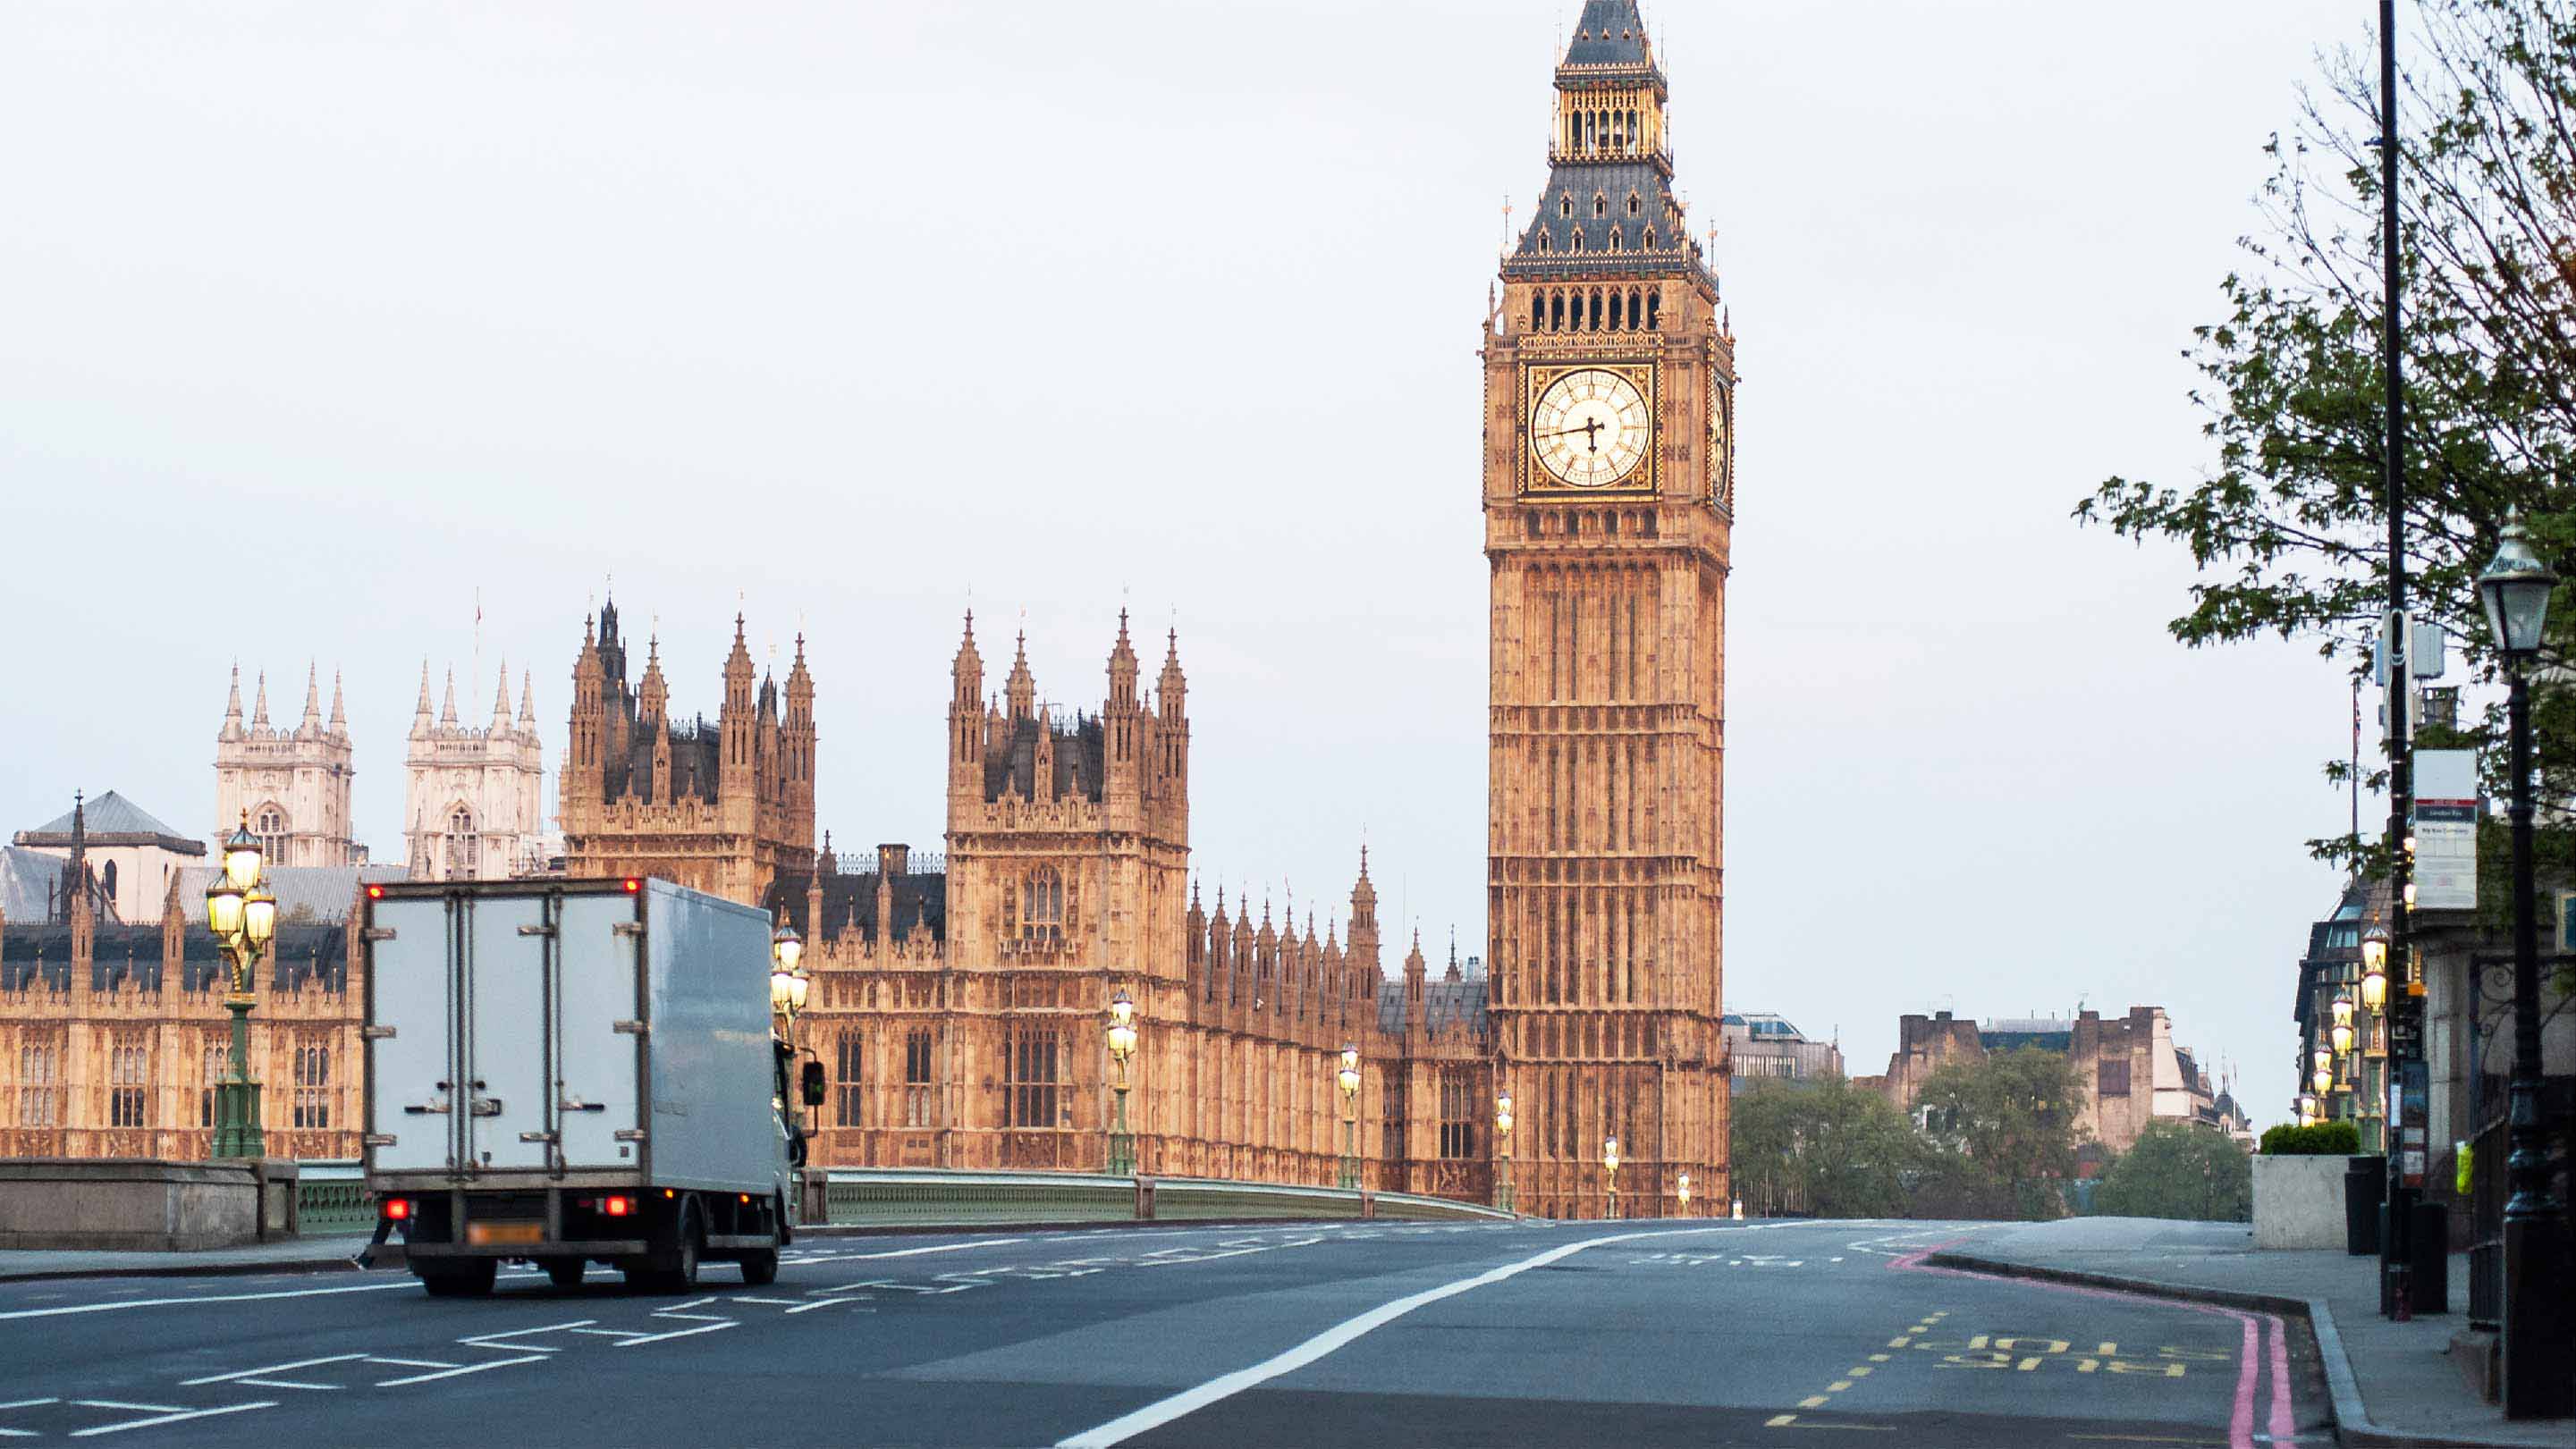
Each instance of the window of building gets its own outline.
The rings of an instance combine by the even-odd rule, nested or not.
[[[476,824],[472,810],[461,803],[452,807],[448,819],[443,851],[447,878],[473,878],[479,870],[479,840],[476,834]]]
[[[49,1128],[62,1125],[59,1048],[48,1044],[27,1044],[21,1046],[18,1063],[18,1126]]]
[[[102,890],[111,901],[115,898],[118,876],[118,867],[115,861],[111,860],[104,863],[101,873]]]
[[[1010,1125],[1017,1128],[1051,1128],[1059,1126],[1059,1072],[1061,1065],[1060,1036],[1054,1028],[1020,1028],[1012,1032],[1005,1045],[1005,1069]]]
[[[1020,915],[1020,936],[1023,941],[1061,941],[1064,893],[1060,875],[1053,866],[1040,866],[1023,880]]]
[[[327,1044],[309,1040],[296,1046],[293,1063],[294,1091],[292,1123],[295,1128],[318,1130],[330,1128],[331,1122],[331,1092],[332,1050]]]
[[[111,1041],[109,1068],[109,1126],[123,1128],[139,1128],[147,1126],[149,1055],[142,1038],[135,1035],[119,1035]]]
[[[1593,215],[1597,218],[1609,216],[1607,195],[1596,193]]]
[[[933,1034],[928,1028],[917,1028],[908,1032],[905,1045],[904,1096],[905,1125],[911,1127],[933,1126]]]
[[[258,838],[267,864],[273,867],[288,864],[285,850],[288,832],[288,821],[283,811],[274,805],[260,807],[253,824],[253,834]]]
[[[1639,216],[1642,211],[1642,205],[1639,196],[1633,192],[1628,196],[1626,206],[1627,214],[1631,217]]]
[[[1468,1072],[1453,1069],[1443,1072],[1441,1096],[1440,1156],[1446,1159],[1467,1159],[1476,1155],[1475,1130],[1480,1115],[1473,1080]]]
[[[836,1106],[836,1125],[847,1128],[862,1127],[863,1101],[863,1039],[858,1031],[843,1031],[838,1035],[835,1056],[834,1091]]]
[[[201,1048],[200,1126],[211,1130],[216,1124],[216,1086],[223,1080],[229,1064],[229,1046],[222,1038],[210,1038]]]

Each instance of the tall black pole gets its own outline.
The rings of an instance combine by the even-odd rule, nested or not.
[[[2389,875],[2392,896],[2390,958],[2393,991],[2389,1011],[2391,1108],[2389,1112],[2387,1230],[2382,1233],[2383,1312],[2410,1317],[2410,1228],[2423,1168],[2423,1127],[2407,1124],[2406,1095],[2421,1091],[2421,1016],[2407,894],[2412,862],[2406,850],[2412,802],[2410,734],[2413,691],[2407,622],[2398,139],[2395,0],[2380,0],[2380,150],[2383,209],[2383,330],[2385,387],[2388,548],[2387,746],[2390,770]]]
[[[2510,659],[2509,728],[2510,809],[2514,916],[2514,1057],[2510,1104],[2509,1200],[2505,1208],[2503,1336],[2501,1346],[2504,1410],[2508,1419],[2563,1417],[2576,1412],[2576,1372],[2571,1372],[2569,1306],[2566,1300],[2567,1223],[2549,1194],[2549,1150],[2540,1119],[2542,1065],[2536,901],[2532,849],[2531,726],[2524,664]]]

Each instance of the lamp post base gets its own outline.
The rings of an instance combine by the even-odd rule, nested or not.
[[[265,1156],[260,1084],[250,1078],[248,1070],[248,1018],[254,1001],[234,996],[224,1003],[231,1014],[231,1055],[227,1077],[215,1087],[216,1126],[210,1154],[213,1158],[256,1158]]]
[[[1498,1174],[1494,1202],[1496,1208],[1505,1212],[1515,1212],[1513,1188],[1510,1177],[1510,1162],[1507,1158],[1502,1160]]]

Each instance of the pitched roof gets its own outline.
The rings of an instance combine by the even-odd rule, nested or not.
[[[1634,0],[1588,0],[1562,63],[1567,66],[1633,66],[1650,67],[1654,64],[1645,26]]]
[[[177,831],[115,791],[111,790],[35,829],[17,832],[16,844],[61,847],[70,846],[76,812],[82,816],[86,841],[90,845],[157,844],[176,852],[203,855],[206,845]]]
[[[41,922],[49,917],[67,862],[59,857],[14,846],[0,846],[0,916],[10,923]]]
[[[338,867],[270,867],[265,872],[265,882],[276,898],[281,925],[296,922],[339,923],[354,909],[361,885],[372,882],[395,882],[408,878],[407,868],[397,865]],[[220,871],[220,867],[190,867],[177,872],[174,882],[186,920],[201,925],[205,918],[205,892]]]

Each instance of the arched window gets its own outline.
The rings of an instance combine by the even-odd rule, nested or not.
[[[1607,240],[1607,249],[1614,252],[1621,250],[1621,228],[1615,224],[1609,229]]]
[[[1549,331],[1562,331],[1564,324],[1564,297],[1562,291],[1553,291],[1550,295],[1550,312]]]
[[[1654,227],[1648,226],[1644,231],[1642,244],[1644,249],[1650,251],[1654,250],[1656,246],[1656,237]]]
[[[117,863],[111,860],[103,865],[101,873],[103,893],[112,901],[116,894],[118,875]]]
[[[1623,329],[1625,316],[1621,294],[1613,292],[1610,299],[1610,328],[1615,331]]]
[[[1597,218],[1608,216],[1608,203],[1606,194],[1596,192],[1593,215]]]
[[[1543,296],[1534,292],[1531,297],[1532,311],[1530,322],[1530,330],[1535,331],[1543,329],[1545,318],[1545,304]]]
[[[469,879],[475,877],[479,869],[479,841],[473,810],[461,801],[450,807],[443,845],[445,868],[444,879]]]
[[[1627,198],[1627,215],[1631,217],[1640,216],[1642,208],[1640,197],[1632,191]]]
[[[1647,330],[1652,331],[1660,330],[1660,293],[1650,293],[1647,298]]]
[[[1600,330],[1603,322],[1603,302],[1601,292],[1596,288],[1589,293],[1588,315],[1587,330]]]
[[[1567,218],[1572,216],[1572,204],[1570,194],[1560,194],[1560,215]]]
[[[265,805],[256,812],[253,822],[253,833],[259,840],[266,863],[272,866],[286,865],[285,849],[288,832],[288,821],[282,810],[273,805]]]
[[[1584,250],[1584,236],[1580,228],[1570,230],[1569,236],[1569,250],[1578,253]]]
[[[1021,891],[1020,934],[1021,940],[1055,942],[1062,940],[1063,889],[1059,873],[1053,866],[1039,866],[1023,879]]]

